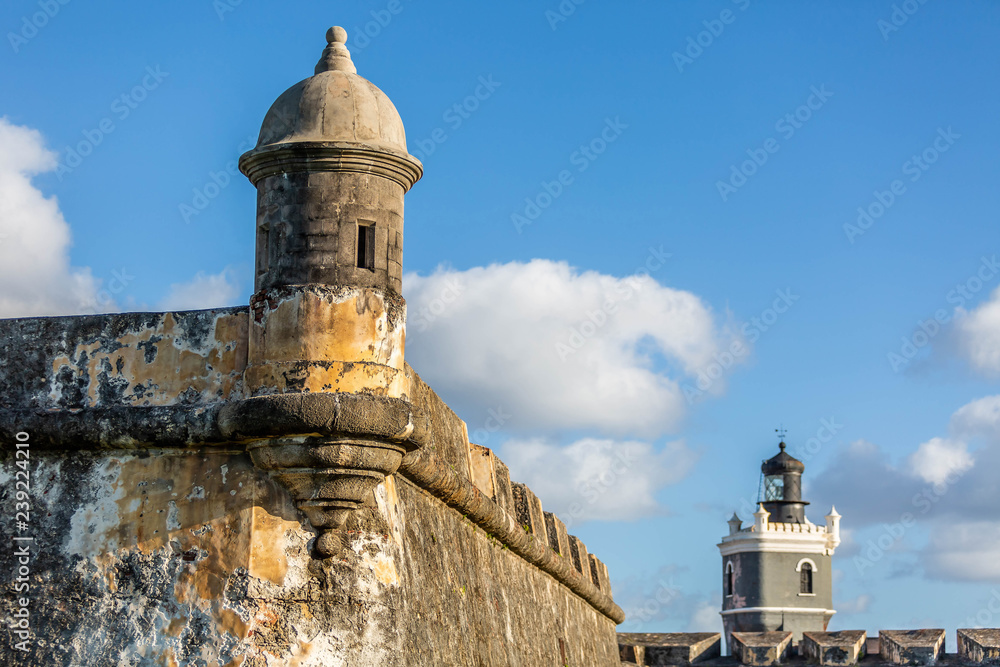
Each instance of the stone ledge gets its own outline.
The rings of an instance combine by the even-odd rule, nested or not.
[[[430,428],[426,417],[407,400],[363,394],[334,393],[303,393],[266,395],[227,403],[219,412],[219,431],[230,440],[239,441],[264,437],[300,434],[374,436],[392,442],[403,442],[414,448],[428,442]]]
[[[957,629],[957,644],[959,656],[969,661],[983,664],[1000,665],[1000,629]]]
[[[880,654],[883,660],[896,664],[911,665],[934,665],[945,651],[945,631],[941,629],[922,629],[920,630],[883,630],[879,631],[880,647]]]
[[[302,434],[338,436],[364,435],[402,443],[410,450],[428,441],[430,428],[426,417],[405,400],[361,394],[305,393],[268,395],[222,403],[189,405],[88,407],[74,410],[46,410],[12,407],[0,407],[0,434],[10,443],[17,431],[28,431],[39,449],[133,449],[215,444],[223,445],[266,437]]]
[[[622,662],[626,664],[633,664],[639,667],[650,667],[668,665],[684,666],[719,657],[721,653],[721,633],[618,633],[619,650]]]
[[[973,661],[951,652],[950,654],[941,654],[935,667],[972,667],[976,665],[996,665],[988,660],[982,663]],[[696,663],[696,667],[739,667],[744,664],[734,656],[723,656],[705,659]],[[860,667],[895,667],[895,663],[887,662],[876,652],[870,652],[856,663]],[[794,655],[790,650],[787,658],[781,662],[782,667],[806,667],[811,664],[803,655]],[[622,664],[631,667],[636,667],[637,663],[622,659]],[[638,667],[642,667],[640,662]]]
[[[856,631],[822,632],[804,632],[799,652],[812,664],[839,666],[855,664],[866,655],[867,636],[865,631]]]
[[[757,667],[762,667],[781,664],[786,661],[793,636],[792,632],[776,632],[731,632],[733,653],[739,660],[741,664]]]

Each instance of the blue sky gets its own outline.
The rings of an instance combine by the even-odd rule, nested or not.
[[[1000,443],[994,401],[1000,354],[997,286],[1000,129],[1000,6],[984,2],[765,3],[761,2],[512,2],[482,6],[459,2],[267,3],[199,0],[163,4],[10,0],[1,8],[0,86],[6,127],[32,128],[37,161],[11,161],[16,144],[7,131],[6,168],[55,203],[73,238],[67,254],[25,265],[21,229],[35,218],[7,213],[0,249],[8,288],[31,296],[5,305],[4,316],[82,311],[97,298],[100,310],[246,304],[251,291],[255,194],[244,176],[227,173],[279,93],[311,73],[330,24],[345,26],[357,70],[391,96],[405,123],[410,151],[423,159],[426,175],[407,196],[405,265],[410,312],[409,361],[550,506],[565,510],[620,452],[638,460],[571,527],[609,566],[623,608],[646,605],[664,580],[677,593],[625,629],[681,630],[718,622],[720,570],[716,545],[731,511],[756,493],[760,461],[775,451],[774,428],[783,423],[793,450],[818,437],[805,474],[814,523],[836,502],[851,537],[836,555],[836,628],[965,627],[1000,587],[1000,526],[990,474]],[[959,479],[869,568],[855,560],[942,470]],[[553,345],[571,339],[613,286],[634,291],[566,361]],[[693,401],[684,394],[735,340],[744,352]],[[439,316],[415,328],[413,314],[447,293],[448,280],[459,286]],[[905,354],[905,340],[922,344],[916,357],[894,365],[889,353]],[[490,410],[512,413],[499,430],[486,430]],[[859,206],[873,217],[858,234]],[[652,257],[658,268],[629,281]]]

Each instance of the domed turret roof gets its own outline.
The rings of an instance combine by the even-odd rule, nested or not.
[[[779,443],[780,452],[770,459],[764,461],[761,467],[762,473],[766,475],[779,475],[787,473],[802,473],[804,470],[804,464],[785,452],[786,445],[783,441]]]
[[[346,45],[347,33],[342,27],[329,28],[326,36],[328,43],[315,69],[315,74],[289,88],[272,104],[263,121],[256,149],[271,145],[304,142],[344,142],[364,144],[373,148],[406,153],[405,131],[400,116],[389,98],[376,86],[358,74]]]

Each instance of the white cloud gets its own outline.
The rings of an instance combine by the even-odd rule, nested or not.
[[[180,310],[193,310],[215,308],[240,304],[241,298],[240,286],[233,270],[228,267],[219,273],[207,275],[202,272],[198,272],[195,277],[186,282],[172,284],[166,297],[160,302],[159,306],[163,311]]]
[[[869,610],[872,600],[871,596],[867,594],[862,594],[854,599],[840,602],[835,605],[837,612],[844,614],[851,614],[864,613]]]
[[[853,552],[870,559],[875,540],[894,535],[895,527],[907,514],[928,538],[925,545],[910,550],[916,560],[889,559],[883,564],[885,576],[910,575],[922,571],[926,577],[937,580],[1000,582],[1000,520],[995,509],[1000,505],[1000,486],[996,482],[996,472],[1000,467],[1000,396],[987,396],[968,403],[955,411],[950,420],[947,436],[933,438],[921,444],[903,459],[902,465],[894,466],[886,453],[876,445],[860,441],[841,451],[812,487],[824,502],[834,499],[844,516],[843,525],[861,531],[858,548],[850,548],[842,555],[850,557]],[[904,546],[903,539],[893,542],[885,551],[896,551]],[[976,443],[975,452],[970,451],[970,443]]]
[[[973,437],[980,436],[989,438],[996,442],[1000,442],[1000,395],[994,395],[975,400],[956,411],[951,418],[950,429],[955,433],[967,437]]]
[[[70,267],[69,256],[71,241],[70,229],[61,212],[56,197],[46,197],[31,181],[33,176],[55,170],[57,166],[57,155],[45,147],[43,138],[37,130],[12,124],[4,117],[0,117],[0,282],[5,286],[0,301],[0,317],[20,317],[93,312],[93,305],[100,303],[106,309],[115,309],[115,303],[97,298],[99,283],[87,268]]]
[[[932,532],[927,550],[925,564],[929,574],[938,578],[962,581],[981,581],[1000,582],[1000,523],[993,521],[971,521],[958,523],[940,523]]]
[[[957,317],[955,327],[959,350],[975,370],[990,376],[1000,375],[1000,286],[993,291],[988,300],[971,311],[967,312],[960,308],[956,310]]]
[[[569,526],[588,520],[630,520],[666,512],[655,497],[659,490],[684,478],[700,456],[680,441],[668,443],[658,450],[645,442],[620,442],[596,439],[583,439],[566,446],[559,446],[540,439],[529,440],[509,440],[501,447],[501,458],[509,467],[513,478],[526,484],[542,499],[545,510],[554,512]]]
[[[935,437],[919,446],[917,450],[908,459],[910,473],[932,484],[944,484],[948,478],[966,472],[973,464],[973,458],[968,452],[966,443],[944,438]]]
[[[702,601],[696,606],[691,616],[691,619],[686,629],[686,632],[722,632],[722,622],[720,614],[721,603],[712,601]]]
[[[101,281],[93,277],[90,267],[70,267],[71,230],[54,196],[47,197],[31,182],[33,176],[56,170],[59,156],[46,148],[41,133],[31,128],[12,124],[4,117],[0,117],[0,282],[5,286],[0,298],[0,318],[116,312],[121,307],[114,297],[134,278],[124,269],[112,272],[106,289],[101,289]],[[171,285],[169,293],[160,306],[165,309],[191,309],[215,307],[233,304],[239,301],[240,292],[232,271],[227,269],[216,275],[197,274],[190,282]],[[135,305],[130,298],[125,305]]]
[[[404,280],[408,309],[407,359],[459,413],[497,406],[513,416],[504,429],[515,431],[595,430],[612,436],[655,437],[675,428],[687,405],[679,383],[696,377],[731,340],[718,327],[710,309],[694,294],[661,285],[648,276],[617,278],[592,271],[580,272],[565,263],[538,259],[525,263],[514,262],[460,271],[441,268],[427,277],[408,273]]]

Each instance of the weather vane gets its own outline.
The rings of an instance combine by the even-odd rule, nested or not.
[[[777,433],[780,442],[783,442],[787,433],[787,429],[782,425],[774,431]]]

